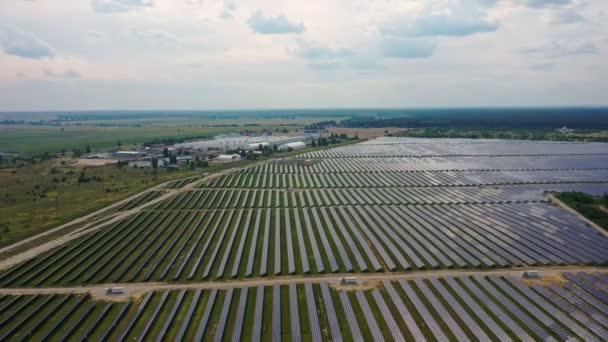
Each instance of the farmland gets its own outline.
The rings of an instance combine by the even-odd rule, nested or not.
[[[0,273],[0,310],[13,319],[0,329],[1,336],[17,340],[24,338],[74,339],[84,335],[93,340],[149,339],[190,340],[395,340],[600,340],[608,337],[608,283],[605,268],[608,263],[608,237],[574,212],[563,209],[552,200],[551,193],[585,192],[596,197],[608,192],[608,153],[603,143],[584,143],[382,138],[236,168],[209,177],[178,180],[148,192],[117,208],[118,220],[37,255]],[[134,300],[106,302],[87,295],[112,284],[141,290]],[[539,268],[552,276],[537,282],[520,280],[518,269]],[[352,274],[366,280],[364,285],[350,288],[338,285],[338,277]],[[49,314],[62,320],[44,320]],[[11,293],[33,293],[14,297]]]

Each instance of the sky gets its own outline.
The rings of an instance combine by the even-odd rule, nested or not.
[[[0,111],[189,109],[194,110],[272,108],[544,106],[608,105],[608,1],[600,0],[262,0],[0,0]]]

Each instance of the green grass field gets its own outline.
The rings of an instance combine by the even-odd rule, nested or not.
[[[286,129],[293,133],[297,130],[301,130],[305,124],[321,120],[332,120],[336,118],[297,118],[289,119],[283,118],[261,119],[252,118],[234,119],[218,119],[178,117],[169,118],[72,121],[64,122],[64,126],[50,125],[0,125],[0,151],[27,153],[41,153],[45,152],[54,153],[64,150],[68,151],[74,148],[84,150],[88,144],[93,150],[103,150],[116,147],[119,140],[123,149],[135,147],[154,139],[211,136],[227,133],[238,133],[245,130],[254,131],[259,133],[264,131],[279,132]]]

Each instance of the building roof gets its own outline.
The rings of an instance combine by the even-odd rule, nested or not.
[[[283,146],[288,147],[293,147],[291,148],[298,147],[303,147],[307,144],[301,141],[296,141],[298,142],[292,142],[284,144]]]
[[[241,156],[237,154],[234,154],[230,155],[217,155],[219,156],[215,159],[224,160],[230,160],[239,159],[240,157]]]

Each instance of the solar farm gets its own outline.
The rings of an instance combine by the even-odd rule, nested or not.
[[[489,140],[384,138],[347,146],[311,152],[292,158],[274,160],[199,179],[191,178],[154,189],[117,208],[126,215],[0,272],[0,340],[79,340],[350,341],[461,341],[608,340],[608,237],[575,212],[563,208],[551,197],[553,192],[578,191],[600,196],[608,192],[608,145],[599,143],[539,142]],[[114,285],[137,290],[128,300],[113,300],[88,293]],[[533,268],[552,274],[551,281],[521,281],[520,271]],[[359,276],[365,284],[351,287],[339,285],[339,277]]]

